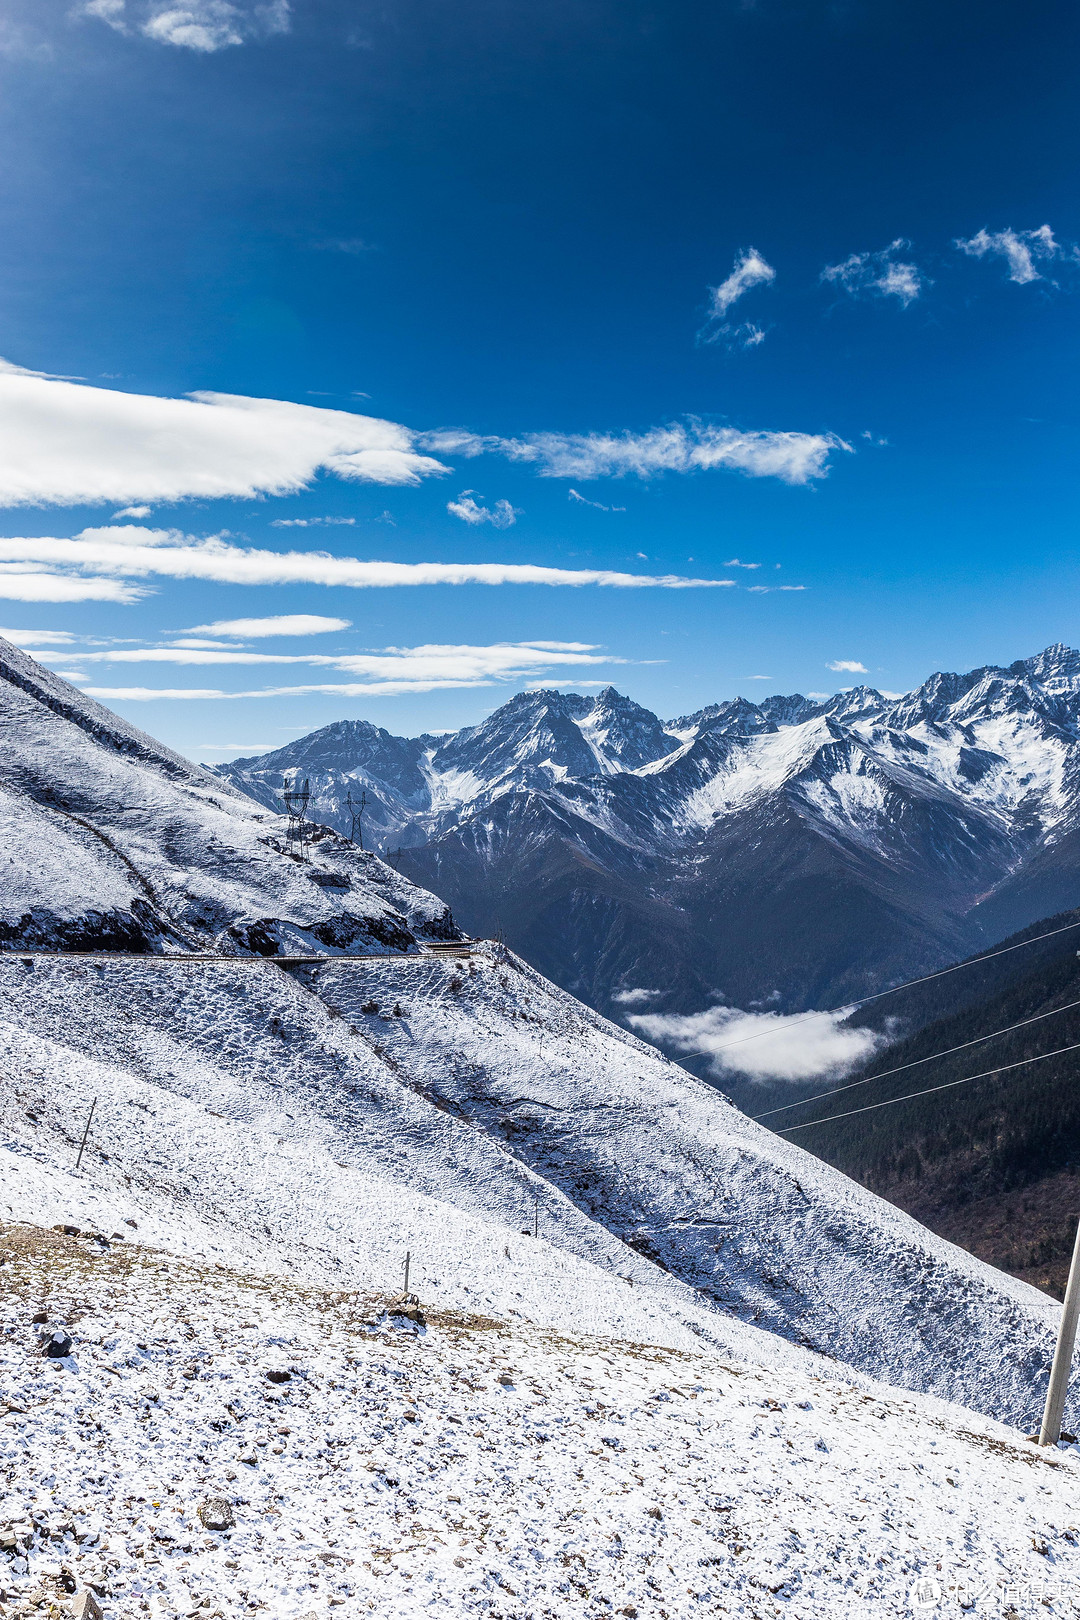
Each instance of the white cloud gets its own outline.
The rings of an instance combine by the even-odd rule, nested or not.
[[[840,286],[853,297],[895,297],[905,307],[915,301],[929,281],[916,264],[898,259],[896,255],[910,249],[911,244],[902,238],[894,240],[886,249],[852,254],[843,262],[824,268],[820,279]]]
[[[1010,228],[992,233],[983,228],[970,239],[957,239],[954,245],[968,256],[979,258],[989,255],[1005,257],[1009,270],[1008,279],[1018,284],[1027,284],[1043,278],[1035,265],[1036,260],[1051,261],[1065,256],[1063,248],[1055,241],[1051,228],[1046,224],[1036,229],[1017,233]]]
[[[799,484],[824,476],[831,451],[852,448],[834,435],[783,431],[744,431],[692,421],[634,434],[528,434],[518,438],[485,437],[462,430],[418,432],[384,419],[295,402],[204,392],[178,399],[127,393],[33,372],[0,360],[0,506],[173,503],[187,498],[211,499],[294,494],[306,488],[320,471],[348,480],[403,487],[451,471],[436,454],[471,456],[489,453],[532,465],[539,476],[576,479],[722,469]],[[491,520],[505,526],[513,509],[500,501]]]
[[[248,639],[278,636],[304,636],[347,630],[352,622],[341,618],[304,614],[292,614],[267,617],[226,620],[190,627],[194,634],[224,635]]]
[[[78,639],[72,632],[47,631],[35,631],[10,628],[0,628],[0,637],[22,648],[61,646],[69,646]]]
[[[153,509],[149,506],[143,505],[135,505],[122,508],[112,514],[112,521],[124,519],[130,519],[138,521],[144,520],[151,515]]]
[[[772,283],[777,273],[753,247],[736,258],[732,272],[719,286],[710,289],[711,297],[710,320],[722,318],[731,306],[754,286]]]
[[[725,562],[723,566],[728,567],[736,567],[751,570],[755,570],[760,568],[762,564],[755,562],[744,562],[737,558],[733,558]]]
[[[32,571],[17,563],[0,563],[0,599],[25,602],[68,603],[87,601],[108,601],[125,604],[136,602],[146,594],[145,589],[114,579],[81,577],[77,575]]]
[[[661,991],[640,987],[636,987],[614,992],[612,1000],[624,1006],[637,1006],[656,1000],[662,995]]]
[[[513,526],[520,512],[506,499],[497,500],[491,509],[477,503],[475,491],[465,490],[456,501],[447,502],[447,511],[472,526],[488,523],[499,530]]]
[[[851,1008],[811,1015],[803,1014],[750,1013],[727,1007],[715,1007],[695,1015],[632,1014],[627,1021],[648,1038],[680,1052],[710,1054],[714,1074],[739,1073],[761,1081],[778,1079],[796,1082],[831,1076],[841,1077],[873,1054],[885,1038],[869,1029],[840,1027]]]
[[[412,648],[393,648],[339,657],[316,655],[273,655],[245,652],[202,652],[177,648],[113,649],[88,655],[94,662],[241,665],[295,665],[322,667],[362,677],[359,682],[266,687],[237,693],[214,688],[88,687],[90,694],[108,700],[148,701],[160,698],[175,700],[245,698],[324,694],[338,697],[391,696],[442,689],[481,687],[525,679],[542,670],[614,665],[626,662],[589,644],[561,642],[517,642],[484,646],[431,644]]]
[[[801,592],[807,590],[804,585],[755,585],[747,587],[748,593],[759,594],[766,594],[776,592]]]
[[[577,434],[537,433],[514,440],[498,440],[501,451],[513,460],[534,464],[540,476],[581,479],[633,475],[646,478],[665,472],[687,473],[702,470],[729,469],[754,477],[775,477],[791,484],[803,484],[826,475],[829,454],[836,449],[851,450],[851,446],[832,434],[812,434],[796,432],[748,432],[691,421],[688,425],[673,424],[638,434]]]
[[[244,4],[231,0],[135,0],[129,5],[126,0],[83,0],[78,14],[104,22],[119,32],[139,34],[153,41],[205,53],[243,44],[248,40],[286,32],[289,26],[290,12],[288,0],[258,0]]]
[[[302,490],[321,468],[347,480],[389,485],[412,485],[449,469],[414,448],[414,436],[406,428],[377,418],[289,402],[210,393],[179,399],[126,393],[48,377],[0,361],[0,505],[83,504],[289,494]]]
[[[699,335],[699,340],[710,344],[721,343],[731,351],[745,351],[756,347],[764,342],[766,334],[765,329],[752,322],[734,324],[725,322],[717,326],[706,326]]]
[[[74,538],[38,537],[0,539],[0,596],[14,594],[7,588],[15,577],[33,578],[57,594],[18,597],[23,600],[137,599],[138,588],[116,583],[114,578],[79,578],[84,571],[126,579],[156,576],[245,585],[315,584],[340,587],[371,588],[449,584],[525,584],[680,589],[732,586],[731,580],[708,580],[676,575],[643,575],[604,570],[572,570],[528,564],[482,563],[402,563],[331,556],[322,552],[279,552],[235,545],[220,537],[199,540],[176,531],[111,526],[84,530]],[[50,568],[54,572],[31,575],[24,571],[33,566]]]
[[[571,502],[588,506],[609,513],[621,513],[626,511],[626,507],[618,506],[613,506],[591,500],[583,496],[572,487],[568,492],[568,498]],[[644,553],[638,553],[638,557],[645,557]]]
[[[312,518],[276,519],[271,522],[271,527],[293,527],[302,528],[327,525],[332,526],[355,526],[357,520],[353,517],[315,517]]]
[[[832,672],[869,673],[866,667],[863,663],[853,660],[835,660],[827,663],[826,667]]]

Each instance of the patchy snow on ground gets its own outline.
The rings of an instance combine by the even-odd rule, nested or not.
[[[991,1422],[936,1401],[781,1368],[449,1312],[425,1291],[426,1326],[386,1313],[390,1300],[177,1259],[137,1245],[9,1225],[0,1227],[0,1583],[5,1614],[41,1614],[76,1589],[94,1588],[107,1618],[244,1616],[479,1615],[495,1620],[722,1615],[819,1620],[938,1612],[1075,1614],[1080,1570],[1080,1454],[1041,1450]],[[43,1356],[43,1338],[68,1355]]]

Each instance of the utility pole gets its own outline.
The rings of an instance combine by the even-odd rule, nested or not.
[[[351,830],[350,837],[352,842],[357,844],[363,851],[362,826],[362,816],[366,806],[366,790],[362,790],[361,797],[358,805],[354,800],[350,788],[347,794],[347,806],[351,819]]]
[[[305,820],[307,807],[311,797],[309,780],[305,778],[301,788],[298,774],[284,784],[282,795],[289,821],[286,836],[286,846],[290,851],[294,844],[298,846],[299,856],[303,860],[305,845]]]
[[[75,1167],[76,1172],[79,1170],[88,1140],[91,1124],[94,1114],[96,1108],[97,1098],[95,1097],[92,1102],[79,1150]]]
[[[1077,1231],[1066,1290],[1055,1352],[1039,1438],[1040,1445],[1055,1445],[1059,1442],[1070,1373],[1078,1320],[1080,1316],[1080,1222]]]

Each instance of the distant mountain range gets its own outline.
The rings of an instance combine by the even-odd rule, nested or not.
[[[934,676],[900,699],[861,686],[820,703],[795,694],[755,704],[736,698],[666,722],[610,687],[594,698],[548,690],[518,694],[479,724],[450,735],[400,738],[362,720],[340,721],[270,753],[220,766],[218,775],[277,812],[284,783],[297,774],[311,783],[311,818],[348,833],[347,795],[365,796],[364,840],[394,857],[402,873],[447,899],[461,925],[480,936],[498,932],[547,975],[606,1012],[620,1013],[630,992],[649,992],[650,1008],[688,1012],[719,1000],[791,1010],[838,1003],[947,962],[1080,900],[1080,652],[1060,644],[1008,666]]]

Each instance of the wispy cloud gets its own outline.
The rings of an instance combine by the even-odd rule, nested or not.
[[[897,256],[911,249],[911,243],[899,237],[881,251],[853,253],[844,261],[827,267],[821,273],[821,280],[841,287],[852,297],[895,298],[905,307],[914,302],[929,283],[928,279],[915,263],[901,259]]]
[[[296,494],[322,471],[348,481],[406,487],[452,470],[437,456],[494,454],[532,467],[539,477],[584,479],[723,469],[800,484],[825,476],[831,451],[852,448],[834,435],[784,431],[746,431],[691,421],[635,433],[534,433],[515,438],[477,435],[467,430],[416,431],[383,419],[315,405],[206,392],[179,399],[127,393],[33,372],[0,360],[0,506],[171,503],[190,498],[207,499]]]
[[[357,521],[355,517],[344,517],[323,516],[319,517],[284,519],[273,519],[270,526],[277,528],[302,528],[322,526],[355,526]],[[133,508],[129,515],[138,515]]]
[[[390,648],[339,657],[319,655],[276,655],[245,652],[203,652],[174,648],[111,649],[89,655],[93,661],[116,664],[163,663],[198,665],[287,665],[325,668],[360,677],[360,681],[262,687],[240,693],[215,688],[87,687],[92,696],[119,701],[250,698],[321,693],[339,697],[390,696],[444,689],[483,687],[534,677],[541,671],[625,664],[592,644],[544,641],[474,645],[429,644],[412,648]]]
[[[278,636],[305,636],[343,631],[351,628],[351,621],[340,618],[307,614],[294,614],[255,618],[239,618],[190,627],[190,634],[222,635],[248,639]]]
[[[841,659],[828,662],[826,666],[830,671],[837,672],[860,673],[868,673],[867,667],[861,662],[854,660],[845,660]]]
[[[754,585],[747,587],[748,592],[754,594],[767,594],[777,592],[803,592],[808,588],[803,585],[785,585]]]
[[[739,1073],[759,1081],[774,1080],[804,1081],[826,1076],[840,1077],[871,1056],[884,1040],[882,1036],[867,1029],[841,1027],[851,1008],[812,1016],[745,1012],[731,1007],[716,1007],[691,1015],[633,1014],[626,1020],[651,1040],[683,1053],[710,1054],[714,1074]]]
[[[75,14],[102,21],[119,32],[140,35],[155,42],[207,53],[242,44],[249,40],[287,32],[290,21],[289,0],[188,0],[84,0]]]
[[[0,600],[58,604],[91,601],[104,601],[125,604],[135,603],[147,594],[146,589],[114,579],[35,571],[18,564],[12,565],[0,564]]]
[[[754,322],[732,323],[726,319],[731,306],[755,286],[766,285],[775,280],[776,272],[756,249],[750,248],[736,258],[732,272],[719,286],[710,288],[710,303],[705,323],[698,334],[698,341],[705,343],[723,343],[731,349],[750,349],[764,342],[765,330]]]
[[[793,432],[749,432],[692,421],[686,424],[678,423],[636,434],[578,434],[538,433],[514,440],[498,440],[501,451],[514,460],[533,464],[541,477],[585,479],[634,475],[645,479],[665,472],[680,473],[721,469],[736,471],[752,477],[774,477],[791,484],[803,484],[827,474],[829,455],[836,450],[850,451],[852,447],[834,435]]]
[[[761,564],[757,562],[745,562],[737,558],[733,558],[725,562],[723,566],[728,567],[736,567],[749,570],[756,570],[760,568]]]
[[[962,252],[970,257],[1000,256],[1006,260],[1008,267],[1008,279],[1018,284],[1027,284],[1044,278],[1036,267],[1036,261],[1049,262],[1066,257],[1065,250],[1056,242],[1050,225],[1045,225],[1033,230],[1016,232],[1009,228],[992,233],[983,228],[970,239],[957,239],[954,245]]]
[[[609,505],[588,499],[572,488],[568,492],[568,499],[572,502],[610,513],[619,513],[627,511],[625,507]]]
[[[0,539],[0,597],[21,600],[135,600],[140,588],[119,581],[156,577],[203,580],[232,585],[281,585],[304,584],[358,588],[379,588],[461,584],[680,589],[730,587],[734,582],[677,575],[630,574],[606,569],[573,570],[529,564],[487,563],[404,563],[331,556],[322,552],[279,552],[238,545],[222,537],[199,539],[177,531],[111,526],[84,530],[74,538],[38,537]]]
[[[722,318],[734,303],[753,287],[771,283],[776,277],[775,270],[756,249],[751,247],[736,258],[732,271],[721,284],[710,289],[711,299],[710,318]]]
[[[41,630],[35,631],[4,627],[0,629],[0,636],[18,646],[23,648],[58,646],[69,647],[79,639],[71,632]]]
[[[447,511],[472,526],[489,524],[498,529],[505,529],[514,525],[520,512],[506,499],[498,499],[491,508],[481,505],[476,498],[476,491],[466,489],[455,501],[447,502]]]

